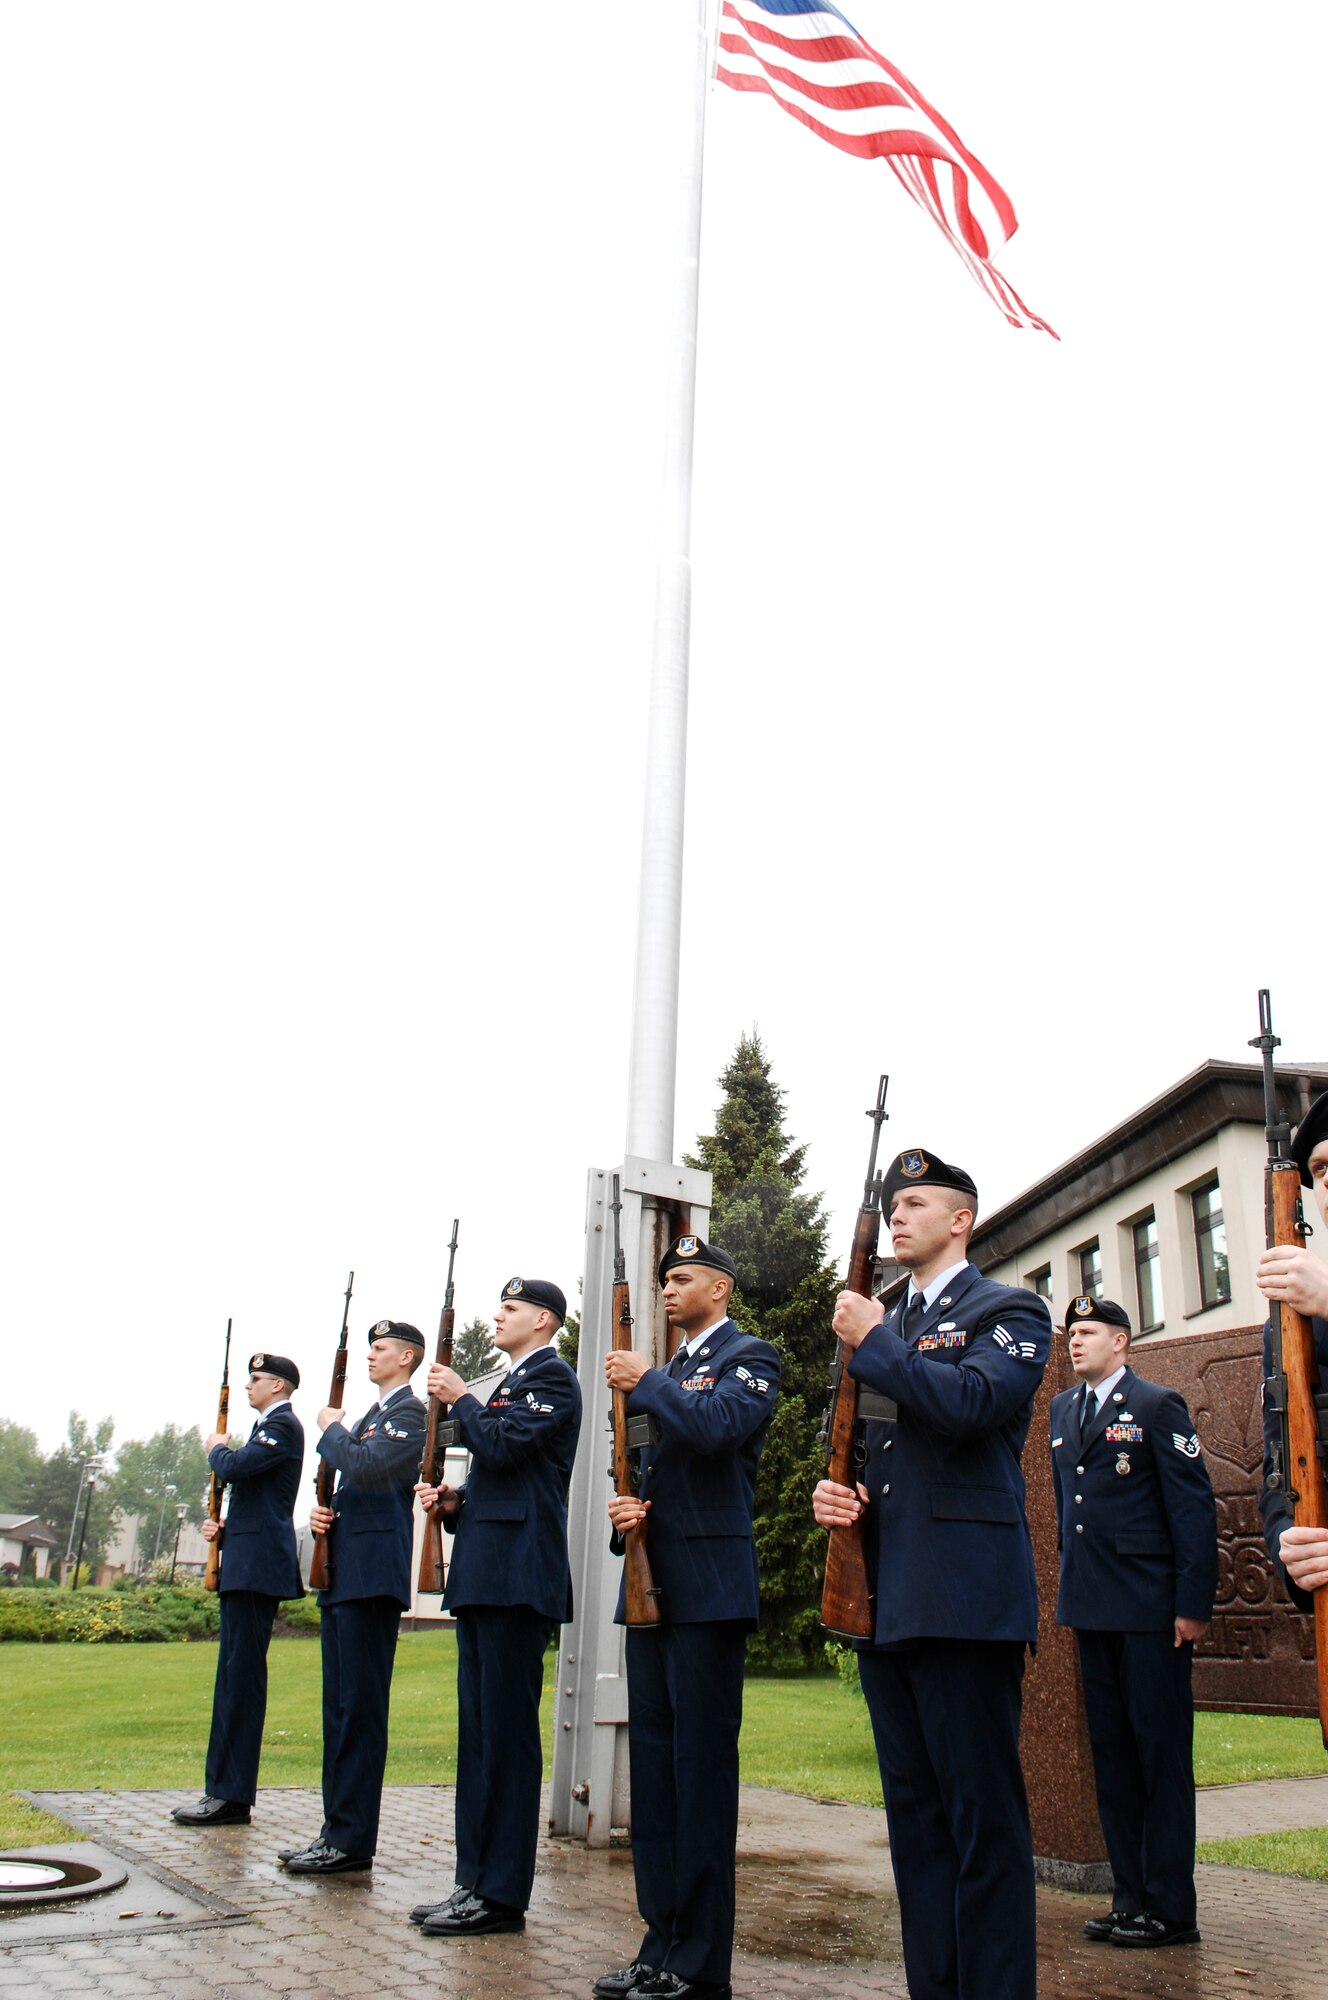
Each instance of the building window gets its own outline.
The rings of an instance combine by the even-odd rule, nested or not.
[[[1050,1263],[1029,1274],[1025,1284],[1038,1296],[1048,1301],[1052,1299],[1052,1275]]]
[[[1140,1333],[1155,1331],[1163,1321],[1159,1238],[1155,1215],[1151,1212],[1132,1225]]]
[[[1103,1297],[1102,1265],[1100,1243],[1097,1238],[1079,1248],[1077,1253],[1079,1269],[1079,1292],[1096,1299]]]
[[[1200,1288],[1201,1309],[1231,1301],[1231,1291],[1225,1225],[1219,1183],[1215,1180],[1206,1186],[1193,1192],[1191,1198],[1193,1212]]]

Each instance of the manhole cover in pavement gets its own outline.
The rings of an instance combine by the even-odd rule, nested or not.
[[[56,1855],[0,1854],[0,1912],[20,1911],[102,1895],[125,1884],[128,1871],[109,1859],[101,1864],[84,1860],[63,1859]]]
[[[65,1870],[61,1867],[44,1864],[21,1863],[10,1860],[0,1860],[0,1890],[9,1891],[49,1887],[66,1879]]]

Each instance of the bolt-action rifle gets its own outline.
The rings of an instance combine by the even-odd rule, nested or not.
[[[349,1311],[354,1276],[353,1269],[349,1275],[344,1301],[343,1317],[332,1375],[328,1406],[334,1408],[344,1407]],[[331,1586],[330,1532],[313,1537],[313,1550],[310,1563],[309,1582],[311,1590],[325,1590]],[[315,1480],[317,1506],[331,1508],[336,1471],[327,1460],[320,1458]]]
[[[850,1638],[870,1638],[873,1633],[872,1591],[866,1564],[863,1517],[853,1523],[830,1529],[821,1610],[822,1622],[831,1633]],[[838,1340],[831,1378],[832,1396],[821,1435],[828,1446],[827,1476],[831,1481],[854,1490],[867,1454],[859,1412],[859,1389],[847,1366],[852,1350]],[[874,1123],[864,1195],[857,1215],[845,1289],[871,1299],[882,1211],[882,1177],[876,1166],[881,1127],[889,1115],[884,1109],[889,1077],[880,1077],[876,1104],[865,1113]]]
[[[1325,1492],[1324,1450],[1328,1397],[1320,1387],[1310,1319],[1288,1304],[1269,1300],[1271,1371],[1264,1383],[1265,1408],[1274,1415],[1276,1427],[1266,1477],[1267,1485],[1283,1494],[1298,1527],[1328,1528],[1328,1496]],[[1284,1246],[1303,1248],[1310,1229],[1304,1219],[1299,1166],[1290,1155],[1290,1123],[1279,1114],[1272,1052],[1281,1040],[1272,1033],[1269,989],[1259,990],[1260,1034],[1248,1044],[1262,1053],[1268,1163],[1266,1173],[1266,1241],[1269,1248]],[[1324,1746],[1328,1751],[1328,1587],[1313,1592],[1319,1715]]]
[[[450,1406],[430,1394],[420,1479],[435,1488],[444,1482],[447,1441],[447,1422]],[[418,1590],[422,1593],[440,1594],[444,1590],[446,1573],[441,1512],[425,1511],[423,1536],[418,1575]],[[449,1247],[449,1263],[436,1344],[435,1363],[450,1368],[452,1364],[454,1323],[455,1318],[453,1271],[458,1238],[459,1219],[455,1219]]]
[[[203,1584],[207,1590],[215,1592],[219,1587],[222,1536],[221,1515],[224,1482],[213,1472],[209,1480],[208,1516],[219,1528],[218,1535],[209,1542]],[[227,1432],[229,1405],[228,1364],[233,1320],[228,1318],[220,1392],[215,1430],[222,1433]]]
[[[659,1589],[654,1583],[646,1549],[647,1526],[644,1520],[624,1531],[624,1573],[626,1624],[630,1627],[654,1626],[660,1622]],[[613,1461],[612,1474],[617,1496],[633,1497],[639,1486],[640,1450],[649,1435],[648,1421],[643,1428],[628,1413],[628,1392],[615,1388],[612,1394]],[[612,1177],[612,1200],[614,1260],[611,1312],[611,1340],[613,1352],[628,1352],[633,1348],[630,1291],[620,1239],[620,1176]]]

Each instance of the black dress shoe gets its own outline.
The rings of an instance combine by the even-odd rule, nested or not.
[[[310,1842],[298,1847],[284,1847],[277,1851],[277,1861],[283,1865],[296,1858],[309,1854],[320,1852],[324,1849],[325,1844],[321,1835]]]
[[[472,1894],[463,1901],[422,1921],[421,1932],[423,1936],[462,1937],[496,1933],[508,1933],[524,1931],[526,1920],[523,1912],[490,1902]]]
[[[626,2000],[732,2000],[732,1989],[730,1983],[694,1982],[666,1970],[656,1970],[648,1973],[630,1989]]]
[[[203,1827],[237,1824],[250,1824],[252,1811],[248,1804],[216,1798],[204,1794],[196,1807],[174,1809],[171,1814],[173,1820],[184,1826]]]
[[[1110,1935],[1110,1942],[1114,1945],[1136,1948],[1153,1948],[1170,1945],[1196,1944],[1201,1942],[1199,1928],[1191,1921],[1170,1920],[1144,1913],[1117,1926]]]
[[[286,1865],[289,1874],[321,1876],[372,1869],[373,1857],[355,1857],[331,1845],[319,1845],[304,1852],[293,1855]]]
[[[644,1961],[636,1960],[624,1968],[606,1973],[595,1981],[591,1991],[597,2000],[624,2000],[639,1980],[653,1976],[655,1969]]]
[[[1084,1936],[1093,1941],[1109,1941],[1115,1928],[1135,1922],[1135,1914],[1123,1911],[1113,1910],[1100,1916],[1087,1919],[1083,1926]]]
[[[413,1924],[421,1925],[430,1918],[451,1910],[472,1897],[472,1892],[468,1887],[458,1886],[446,1899],[436,1902],[419,1904],[413,1907],[410,1913],[410,1920]]]

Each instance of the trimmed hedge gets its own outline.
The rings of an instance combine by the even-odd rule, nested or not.
[[[196,1583],[174,1586],[148,1585],[136,1590],[83,1588],[56,1592],[20,1587],[0,1594],[0,1640],[45,1643],[176,1642],[215,1638],[219,1628],[219,1599]],[[318,1631],[318,1611],[311,1598],[285,1604],[279,1616],[277,1630],[304,1633]]]

